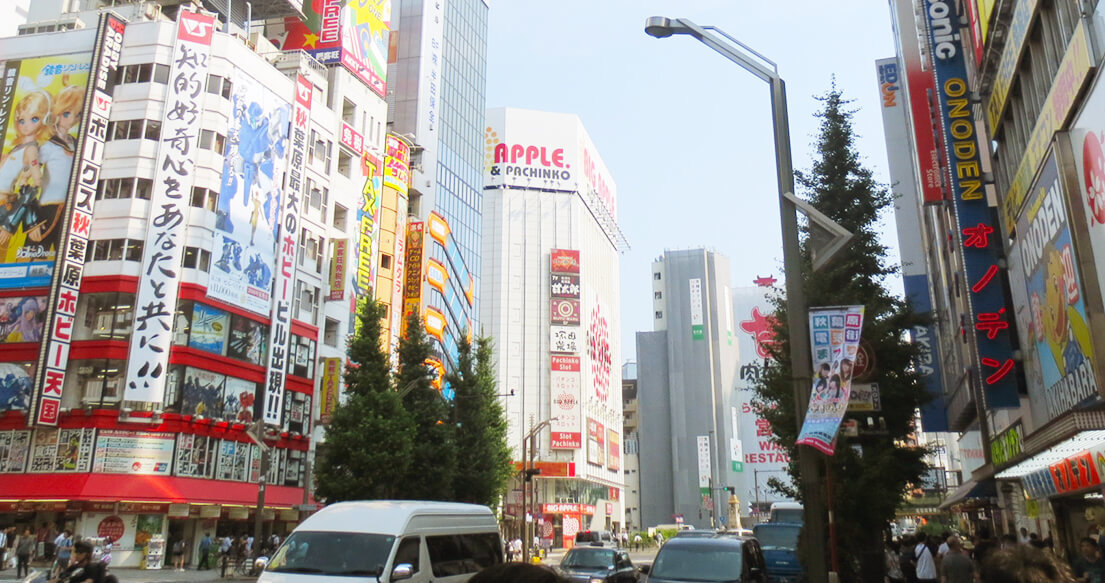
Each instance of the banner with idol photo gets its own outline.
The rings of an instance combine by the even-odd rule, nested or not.
[[[233,115],[225,152],[225,160],[218,204],[213,253],[215,260],[210,271],[208,296],[265,316],[269,315],[274,263],[276,230],[292,106],[240,70],[235,76],[232,97]]]
[[[864,312],[864,306],[846,306],[830,308],[814,308],[810,310],[811,353],[814,373],[809,407],[797,443],[811,446],[829,456],[835,453],[835,441],[842,419],[847,411],[852,382],[852,373],[859,344]]]

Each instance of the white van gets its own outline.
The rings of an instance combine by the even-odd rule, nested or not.
[[[458,503],[410,501],[359,501],[332,504],[315,513],[296,528],[272,557],[257,583],[363,583],[368,576],[382,583],[408,581],[412,583],[464,582],[482,568],[503,562],[503,550],[496,518],[488,507]]]

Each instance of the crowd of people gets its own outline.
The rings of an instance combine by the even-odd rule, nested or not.
[[[1080,542],[1080,554],[1069,561],[1065,561],[1057,554],[1051,537],[1043,539],[1021,527],[1019,535],[1007,534],[995,539],[987,528],[981,528],[974,537],[966,539],[947,531],[940,536],[920,534],[906,536],[888,543],[885,553],[887,579],[891,583],[1032,583],[1045,581],[1063,583],[1105,583],[1105,555],[1095,539],[1087,537]]]

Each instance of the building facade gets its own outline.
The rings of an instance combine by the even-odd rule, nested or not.
[[[196,4],[116,3],[109,19],[90,9],[54,16],[76,24],[68,31],[40,33],[33,17],[20,36],[0,39],[5,78],[0,148],[9,159],[37,155],[41,172],[4,171],[0,191],[21,197],[3,213],[4,248],[0,256],[0,301],[4,314],[0,367],[5,368],[0,433],[5,458],[0,462],[0,523],[69,526],[82,536],[115,538],[114,564],[138,566],[151,539],[186,540],[194,550],[205,532],[222,535],[252,531],[259,482],[266,482],[265,532],[289,532],[310,498],[310,468],[320,406],[337,401],[355,299],[353,271],[363,179],[355,160],[384,157],[386,108],[382,87],[374,87],[331,54],[329,66],[297,48],[286,52],[268,27],[230,28]],[[255,21],[287,23],[296,14],[291,4],[270,3],[253,11]],[[41,110],[38,133],[19,131],[16,123]]]
[[[667,251],[652,264],[654,331],[637,333],[641,521],[646,525],[681,523],[701,528],[716,528],[728,523],[728,487],[736,487],[741,478],[741,447],[734,378],[738,360],[738,342],[734,322],[728,258],[706,249]]]
[[[623,438],[623,471],[625,483],[624,491],[625,527],[632,539],[633,533],[647,529],[641,517],[640,498],[640,468],[638,427],[640,418],[639,413],[639,402],[637,388],[637,369],[636,362],[629,361],[622,365]]]
[[[619,331],[620,295],[618,272],[619,250],[625,245],[615,225],[616,186],[577,116],[504,108],[487,111],[483,229],[483,264],[481,320],[484,333],[496,340],[498,386],[503,397],[509,427],[508,440],[514,446],[517,466],[533,458],[541,472],[536,478],[535,498],[519,502],[537,510],[541,536],[555,546],[570,546],[578,529],[620,529],[623,524],[622,407]],[[512,516],[518,526],[523,518],[519,509]]]

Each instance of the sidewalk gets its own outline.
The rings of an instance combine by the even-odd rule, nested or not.
[[[111,568],[110,571],[118,578],[121,583],[177,583],[207,581],[254,581],[256,577],[228,577],[224,579],[219,577],[219,571],[214,569],[199,571],[192,569],[179,572],[172,569],[152,570],[147,570],[135,568],[123,567],[121,568]],[[19,583],[21,579],[15,579],[16,569],[8,569],[0,572],[0,583]]]

